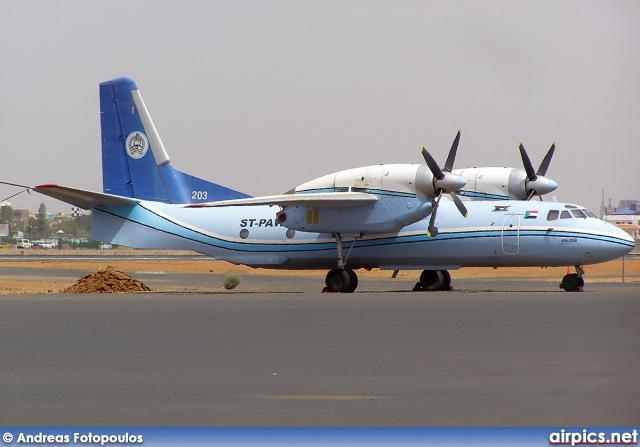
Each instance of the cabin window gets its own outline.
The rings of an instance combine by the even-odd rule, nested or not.
[[[567,211],[565,210],[566,211],[562,211],[560,218],[561,219],[568,219],[572,218],[571,214]]]
[[[572,213],[574,217],[579,218],[586,218],[586,215],[579,209],[572,209],[571,212]]]
[[[557,220],[559,216],[560,212],[557,210],[550,210],[548,213],[547,219],[548,221]]]

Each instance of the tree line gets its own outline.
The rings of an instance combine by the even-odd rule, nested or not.
[[[19,232],[23,233],[24,237],[32,240],[45,239],[53,237],[62,229],[65,237],[89,237],[91,232],[91,214],[85,214],[56,221],[47,219],[46,205],[41,203],[37,212],[34,216],[30,216],[27,222],[20,220],[14,220],[13,215],[13,207],[9,206],[4,206],[0,208],[0,224],[9,224],[9,237],[13,238],[17,236]]]

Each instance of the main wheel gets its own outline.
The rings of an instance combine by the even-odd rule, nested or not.
[[[338,268],[334,268],[328,272],[325,281],[326,287],[328,292],[334,292],[343,293],[348,292],[352,285],[351,282],[351,277],[348,271],[344,269]]]
[[[445,282],[445,277],[442,271],[436,270],[424,270],[420,276],[420,283],[424,291],[437,291],[442,290]]]
[[[444,277],[444,281],[443,286],[441,290],[446,291],[452,290],[451,289],[451,277],[450,273],[446,270],[441,270],[442,273]]]
[[[350,278],[351,284],[347,291],[345,292],[349,293],[353,293],[356,289],[358,285],[358,277],[356,273],[352,269],[348,268],[344,270],[348,273],[348,274]]]
[[[571,274],[568,274],[563,277],[560,287],[566,291],[571,292],[575,291],[579,286],[584,284],[584,280],[575,273]]]

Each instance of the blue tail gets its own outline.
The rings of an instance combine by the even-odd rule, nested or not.
[[[103,190],[106,193],[145,200],[169,203],[198,203],[249,197],[251,196],[181,172],[172,166],[170,160],[148,112],[135,82],[128,78],[119,78],[100,83],[100,101],[102,144]]]

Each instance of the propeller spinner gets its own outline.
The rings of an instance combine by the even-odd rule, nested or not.
[[[544,177],[548,169],[555,150],[555,142],[550,148],[544,158],[537,171],[535,171],[526,151],[522,143],[520,141],[519,146],[520,152],[524,167],[527,177],[525,181],[525,189],[527,196],[527,201],[531,199],[534,195],[538,195],[542,201],[542,195],[552,192],[557,188],[557,183],[550,179]]]
[[[441,170],[437,163],[425,148],[423,147],[421,151],[426,163],[433,175],[433,189],[437,194],[437,198],[430,219],[427,232],[429,236],[437,236],[438,231],[434,224],[441,197],[444,192],[449,193],[460,213],[466,218],[468,213],[466,208],[462,202],[455,193],[466,185],[466,179],[451,173],[455,159],[460,138],[460,131],[458,131],[453,143],[444,166]]]

